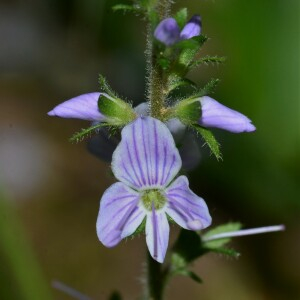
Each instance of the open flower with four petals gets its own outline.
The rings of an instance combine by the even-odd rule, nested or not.
[[[147,246],[152,257],[159,262],[163,262],[167,249],[169,237],[169,228],[168,217],[184,228],[190,230],[201,230],[211,225],[211,218],[206,203],[189,189],[188,179],[184,176],[176,177],[180,171],[182,162],[172,136],[166,125],[160,121],[151,117],[140,117],[122,129],[122,138],[113,155],[112,164],[112,170],[115,176],[119,181],[107,189],[102,197],[100,204],[100,209],[97,221],[97,233],[100,240],[106,247],[112,247],[116,245],[123,239],[133,234],[145,219],[145,229]]]

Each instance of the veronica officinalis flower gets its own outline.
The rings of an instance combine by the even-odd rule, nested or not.
[[[124,127],[121,134],[123,138],[113,154],[112,165],[112,170],[115,176],[119,181],[107,189],[102,197],[96,226],[99,239],[105,246],[112,247],[116,245],[123,239],[133,234],[145,219],[146,223],[145,228],[147,246],[152,257],[159,262],[163,263],[167,248],[169,237],[169,231],[168,216],[183,228],[190,230],[199,230],[208,227],[211,223],[211,218],[206,203],[189,189],[188,179],[184,175],[175,178],[181,168],[181,159],[171,134],[166,125],[160,121],[151,117],[141,117]]]

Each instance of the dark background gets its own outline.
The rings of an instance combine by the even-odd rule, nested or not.
[[[134,299],[140,294],[143,283],[141,276],[145,270],[144,259],[146,248],[144,236],[122,243],[114,249],[106,249],[97,239],[95,228],[100,196],[113,181],[108,165],[89,154],[84,143],[72,144],[67,141],[71,134],[88,124],[82,121],[51,118],[45,114],[59,103],[80,94],[99,90],[97,82],[98,73],[104,74],[120,94],[138,103],[144,101],[145,73],[144,53],[146,32],[144,23],[132,15],[112,12],[110,8],[116,1],[86,0],[34,0],[28,1],[0,0],[0,214],[0,299],[11,300],[72,299],[51,287],[52,280],[59,280],[95,299],[106,299],[112,289],[119,288],[126,299]],[[229,221],[241,221],[246,228],[285,223],[287,228],[286,232],[236,239],[233,246],[243,254],[237,261],[211,253],[195,263],[194,269],[205,282],[201,286],[184,277],[174,280],[167,292],[169,299],[235,300],[284,299],[300,299],[300,220],[299,175],[300,171],[299,136],[299,2],[295,0],[228,0],[200,1],[179,1],[174,8],[186,5],[191,13],[201,13],[203,21],[203,32],[211,38],[202,51],[202,55],[215,54],[228,57],[226,64],[214,67],[203,66],[189,76],[203,86],[212,76],[222,79],[214,96],[219,101],[249,116],[258,129],[255,133],[236,135],[216,130],[215,133],[222,145],[224,162],[217,162],[203,147],[201,164],[191,175],[191,188],[206,200],[216,225]],[[177,229],[173,225],[171,241],[176,237]]]

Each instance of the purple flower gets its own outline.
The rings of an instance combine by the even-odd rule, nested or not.
[[[192,38],[192,37],[200,35],[201,31],[201,17],[198,15],[194,15],[187,23],[182,30],[180,34],[180,39],[183,40]]]
[[[198,15],[194,15],[187,23],[181,31],[175,19],[173,18],[167,18],[161,21],[156,28],[154,32],[154,37],[158,40],[163,43],[167,46],[171,46],[177,42],[181,40],[189,39],[195,36],[200,35],[201,31],[201,17]]]
[[[247,132],[251,132],[256,130],[255,126],[251,122],[251,120],[244,115],[223,105],[215,100],[207,96],[200,98],[202,114],[199,120],[199,125],[206,127],[210,127],[217,128],[229,131],[235,133]]]
[[[101,122],[105,121],[106,117],[99,111],[98,106],[98,100],[102,93],[96,92],[85,94],[73,98],[62,103],[58,105],[52,110],[47,114],[50,116],[55,116],[65,118],[74,118],[92,121],[96,121]]]
[[[146,242],[151,256],[159,262],[163,262],[167,249],[169,237],[169,231],[168,216],[183,228],[190,230],[198,230],[208,227],[211,223],[211,218],[204,200],[192,192],[189,188],[186,176],[175,177],[181,168],[181,159],[169,129],[159,120],[149,117],[142,117],[127,125],[122,131],[122,140],[113,154],[112,169],[115,176],[119,181],[107,189],[102,197],[100,204],[100,209],[97,221],[97,234],[101,242],[108,247],[112,247],[116,245],[123,239],[133,234],[145,219]]]

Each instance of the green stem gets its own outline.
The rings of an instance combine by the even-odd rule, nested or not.
[[[146,299],[149,300],[161,300],[163,299],[163,295],[165,282],[165,275],[162,269],[162,264],[159,263],[152,258],[148,251],[147,252],[147,272],[148,270],[147,277],[147,283],[148,289]]]
[[[147,88],[148,92],[147,96],[150,106],[150,115],[155,118],[159,119],[163,119],[163,116],[165,108],[165,98],[167,93],[166,80],[163,71],[156,62],[156,57],[155,48],[153,44],[154,41],[153,36],[154,26],[157,24],[152,24],[149,21],[147,36],[147,47],[146,51],[148,76]],[[158,1],[157,5],[154,8],[157,12],[160,20],[167,18],[170,14],[171,0],[164,0],[162,1]]]

